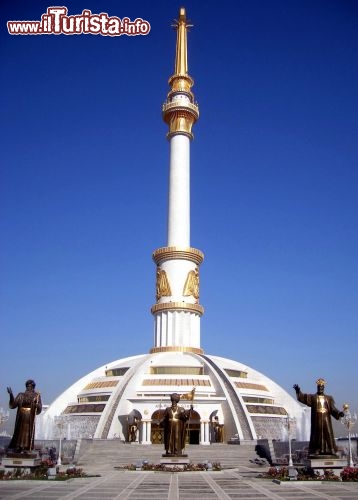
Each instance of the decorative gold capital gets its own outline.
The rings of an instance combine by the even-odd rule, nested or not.
[[[178,259],[187,260],[196,264],[199,265],[203,262],[204,258],[204,254],[199,250],[194,248],[188,247],[174,247],[162,247],[154,251],[152,256],[154,261],[158,265],[167,260],[174,260]]]
[[[163,105],[163,117],[165,121],[169,126],[168,138],[169,138],[179,133],[186,135],[191,139],[193,138],[192,127],[199,116],[198,108],[195,104],[187,102],[178,104],[175,100],[175,102],[168,102]]]
[[[164,302],[166,303],[161,303],[153,305],[151,309],[153,315],[160,312],[165,311],[182,311],[195,313],[200,315],[200,316],[204,314],[204,308],[199,304],[194,304],[183,302]]]

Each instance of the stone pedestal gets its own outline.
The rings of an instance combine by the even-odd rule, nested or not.
[[[32,472],[41,465],[41,459],[37,453],[8,453],[2,460],[2,464],[6,471],[12,472],[17,470],[21,470],[26,473],[30,473]]]
[[[164,467],[173,468],[179,468],[184,469],[184,467],[190,463],[190,458],[189,460],[188,455],[175,456],[163,455],[161,461],[160,459],[160,464],[166,466]]]
[[[304,462],[305,465],[312,468],[313,470],[323,476],[326,470],[332,470],[335,475],[339,476],[343,468],[347,466],[347,459],[340,459],[334,456],[319,456],[314,458],[308,457]]]

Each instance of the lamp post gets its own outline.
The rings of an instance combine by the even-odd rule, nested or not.
[[[59,451],[58,455],[57,464],[58,466],[62,465],[61,459],[62,449],[62,442],[63,430],[65,423],[65,421],[63,416],[59,416],[55,417],[55,424],[59,430]]]
[[[289,467],[293,467],[292,453],[291,444],[291,425],[294,421],[295,419],[289,416],[289,414],[287,414],[286,421],[287,430],[288,434],[288,438],[289,456],[289,461],[288,465]]]
[[[1,406],[0,409],[0,426],[6,422],[9,418],[9,410],[4,410]]]
[[[347,428],[348,432],[349,455],[348,462],[348,466],[350,467],[354,467],[352,454],[351,437],[351,430],[357,420],[357,415],[355,412],[352,414],[349,408],[349,404],[345,403],[343,406],[343,411],[344,415],[341,419],[342,424]]]

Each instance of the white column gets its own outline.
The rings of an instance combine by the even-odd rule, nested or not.
[[[205,438],[205,443],[203,444],[210,445],[210,434],[209,421],[206,421],[205,424],[205,430],[206,428],[205,436],[206,440]]]
[[[142,444],[151,444],[151,438],[150,440],[151,434],[151,421],[146,420],[142,420]]]
[[[210,445],[210,435],[209,431],[210,431],[209,425],[209,421],[205,420],[207,421],[201,421],[200,424],[201,429],[200,440],[200,444],[203,445]]]
[[[145,444],[147,440],[146,432],[146,428],[145,421],[142,420],[142,444]]]
[[[200,423],[200,443],[201,445],[204,444],[205,438],[204,423],[202,420]]]
[[[203,445],[210,445],[210,435],[209,431],[210,431],[209,425],[209,421],[205,420],[207,421],[202,420],[200,423],[200,444]]]
[[[147,422],[147,442],[148,444],[152,444],[151,439],[151,420]]]
[[[169,190],[168,230],[168,246],[190,247],[190,138],[184,135],[179,134],[173,136],[170,140],[170,167]]]

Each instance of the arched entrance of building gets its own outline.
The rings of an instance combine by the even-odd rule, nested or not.
[[[152,444],[163,444],[164,447],[164,428],[162,423],[161,422],[163,418],[165,410],[157,410],[152,414],[151,419],[151,440]]]
[[[151,420],[152,420],[151,427],[151,440],[152,444],[164,444],[164,427],[162,422],[165,410],[160,409],[155,411],[152,415]],[[187,423],[186,438],[186,444],[199,444],[200,440],[200,416],[195,410],[191,410],[190,418]]]
[[[199,444],[200,440],[200,415],[195,410],[191,410],[191,413],[190,418],[188,421],[187,434],[187,438],[186,443],[189,444]]]

